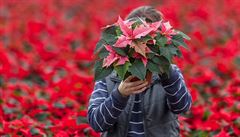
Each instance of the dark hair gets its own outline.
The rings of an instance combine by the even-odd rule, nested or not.
[[[141,17],[146,18],[144,19],[148,22],[154,22],[162,20],[163,17],[162,13],[153,7],[151,6],[142,6],[140,7],[139,7],[135,9],[134,9],[129,13],[125,19],[127,20],[133,18],[137,17]]]

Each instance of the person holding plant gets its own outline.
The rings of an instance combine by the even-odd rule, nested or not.
[[[146,47],[140,50],[135,46],[139,45],[132,45],[137,42],[133,40],[133,35],[131,41],[127,38],[120,37],[119,40],[114,42],[117,48],[124,48],[128,45],[137,52],[135,57],[139,59],[130,65],[131,60],[117,54],[117,53],[121,54],[119,51],[110,46],[105,46],[107,51],[109,51],[108,57],[105,57],[100,67],[110,67],[113,62],[118,60],[117,64],[122,65],[131,72],[129,75],[121,75],[123,71],[112,72],[112,73],[96,81],[95,86],[89,101],[88,114],[88,119],[89,123],[94,130],[98,132],[102,132],[100,136],[107,137],[177,137],[180,133],[178,114],[187,112],[190,108],[192,103],[192,98],[187,88],[182,74],[179,68],[175,64],[165,65],[169,67],[159,66],[159,70],[150,66],[158,65],[158,63],[166,54],[162,53],[158,55],[154,52],[154,48]],[[143,21],[144,27],[148,26],[148,29],[142,28],[138,30],[141,34],[136,32],[135,38],[138,39],[143,38],[147,43],[151,43],[157,45],[159,41],[161,46],[165,38],[164,45],[169,44],[169,48],[174,49],[181,40],[173,38],[172,42],[169,41],[175,33],[170,28],[168,23],[162,23],[162,14],[154,8],[150,6],[143,6],[135,9],[128,15],[126,19],[131,19],[136,18],[143,19],[153,24],[149,25]],[[155,71],[160,73],[153,73],[150,82],[140,76],[136,79],[137,73],[142,73],[142,71],[138,71],[138,66],[134,68],[134,65],[137,65],[141,64],[153,72]],[[124,37],[126,37],[128,28],[124,27],[124,23],[128,25],[133,23],[119,20],[120,27],[123,31]],[[161,31],[165,28],[164,37],[157,36],[151,33],[157,30],[162,24]],[[146,39],[148,35],[154,36],[155,39]],[[170,53],[176,54],[177,49]],[[166,36],[166,32],[172,35]],[[146,69],[143,74],[146,76]],[[167,55],[165,60],[169,59]],[[186,35],[181,34],[185,38]],[[153,60],[152,65],[151,64],[151,59]],[[121,79],[118,78],[120,74]],[[163,50],[166,47],[162,47]],[[172,45],[168,43],[173,43]]]

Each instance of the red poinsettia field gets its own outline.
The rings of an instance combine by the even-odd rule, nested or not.
[[[86,119],[88,99],[93,89],[93,70],[94,58],[93,53],[96,43],[100,38],[101,27],[116,21],[119,15],[124,17],[133,9],[142,5],[153,5],[159,9],[170,22],[173,27],[185,33],[191,37],[191,41],[187,41],[190,50],[182,49],[183,58],[176,58],[175,62],[181,69],[193,98],[193,104],[189,112],[180,116],[181,136],[186,137],[236,137],[240,135],[240,13],[240,0],[206,0],[202,1],[196,0],[145,0],[141,1],[135,0],[108,0],[104,1],[94,0],[77,0],[73,1],[67,0],[0,0],[0,7],[0,127],[0,136],[13,137],[17,136],[80,137],[96,137],[100,136],[87,123]]]

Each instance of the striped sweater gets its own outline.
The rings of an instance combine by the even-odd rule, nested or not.
[[[99,81],[95,82],[94,90],[89,101],[88,114],[88,120],[91,126],[95,131],[102,132],[107,130],[114,125],[118,117],[121,113],[125,107],[130,96],[124,98],[120,93],[116,87],[112,92],[108,92],[106,82],[104,79]],[[164,88],[166,92],[167,102],[169,108],[173,113],[178,114],[188,111],[191,108],[192,98],[186,87],[182,74],[179,69],[176,65],[172,65],[169,79],[165,77],[161,77],[161,81]],[[144,137],[143,119],[142,112],[141,99],[142,93],[136,95],[132,112],[131,118],[129,122],[128,135],[130,137]]]

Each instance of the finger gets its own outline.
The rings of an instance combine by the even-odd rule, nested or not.
[[[149,82],[145,82],[141,84],[140,85],[129,88],[129,91],[136,91],[143,88],[143,87],[147,87],[148,83]]]
[[[139,81],[129,82],[128,85],[130,87],[137,86],[144,83],[146,81],[141,80],[137,80]]]
[[[124,81],[125,82],[129,82],[136,76],[130,75],[132,76],[127,77]]]
[[[142,92],[146,90],[147,88],[148,87],[144,87],[134,92],[133,93],[133,94],[137,94]]]
[[[130,91],[135,91],[140,89],[148,85],[148,84],[149,83],[145,82],[139,85],[130,87],[129,90]]]

